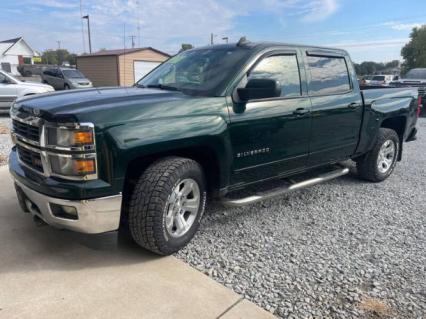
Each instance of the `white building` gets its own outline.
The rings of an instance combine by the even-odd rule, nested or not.
[[[20,37],[3,41],[0,41],[0,69],[13,74],[18,75],[19,73],[17,69],[19,64],[34,64],[34,56],[39,56],[37,52],[32,49],[23,39],[24,38]]]

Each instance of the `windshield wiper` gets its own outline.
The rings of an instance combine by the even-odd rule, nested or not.
[[[175,91],[179,91],[179,89],[175,87],[161,84],[153,84],[145,86],[148,88],[157,88],[163,90]]]

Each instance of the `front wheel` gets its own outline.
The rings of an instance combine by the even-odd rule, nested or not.
[[[395,167],[399,152],[399,146],[400,144],[398,135],[394,130],[385,128],[380,128],[378,134],[376,142],[372,150],[359,159],[357,161],[357,166],[358,174],[363,178],[375,182],[383,181],[391,175]]]
[[[168,157],[153,163],[140,177],[131,196],[129,211],[129,229],[134,240],[141,246],[160,255],[169,255],[181,249],[192,239],[199,227],[200,221],[204,212],[206,197],[205,182],[203,172],[200,165],[191,159],[176,157]]]

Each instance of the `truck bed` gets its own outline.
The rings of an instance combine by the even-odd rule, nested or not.
[[[410,99],[418,96],[418,92],[417,88],[396,88],[392,87],[372,88],[360,87],[363,98],[366,105],[368,105],[380,99],[393,99],[408,98]]]

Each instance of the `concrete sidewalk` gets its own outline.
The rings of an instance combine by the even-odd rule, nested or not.
[[[173,257],[159,257],[149,253],[130,243],[118,243],[116,233],[97,235],[86,235],[57,230],[49,226],[38,227],[33,223],[30,215],[22,213],[18,207],[12,182],[6,167],[0,167],[0,318],[181,318],[261,318],[275,318],[271,314],[242,298],[238,295]]]

